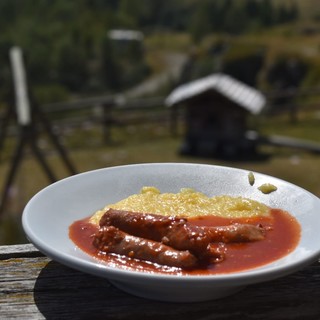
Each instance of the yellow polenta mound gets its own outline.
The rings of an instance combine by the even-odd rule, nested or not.
[[[139,194],[135,194],[114,204],[110,204],[95,213],[90,220],[93,224],[98,224],[102,216],[109,208],[144,213],[151,213],[169,216],[195,217],[200,216],[212,215],[229,218],[233,218],[265,216],[269,215],[269,208],[265,205],[259,202],[249,199],[241,197],[233,197],[225,195],[219,196],[209,197],[202,193],[186,188],[177,193],[161,193],[156,187],[143,187]]]

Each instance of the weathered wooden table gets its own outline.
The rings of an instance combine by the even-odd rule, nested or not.
[[[315,263],[292,275],[269,282],[249,286],[238,294],[218,300],[198,303],[167,303],[148,300],[129,295],[112,286],[107,280],[76,271],[51,260],[43,255],[30,244],[0,247],[0,319],[142,319],[163,319],[167,320],[212,319],[299,319],[320,319],[320,261]]]

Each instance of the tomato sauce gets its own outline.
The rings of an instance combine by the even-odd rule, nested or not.
[[[232,223],[243,223],[260,224],[267,229],[265,239],[253,242],[223,244],[226,256],[222,262],[211,264],[202,269],[186,270],[182,270],[178,268],[159,265],[114,254],[105,254],[98,251],[92,244],[93,236],[98,230],[97,226],[90,223],[88,218],[74,222],[70,227],[69,232],[70,239],[82,250],[88,254],[96,258],[99,262],[114,267],[130,270],[136,270],[151,273],[181,274],[198,275],[208,275],[238,272],[258,267],[272,262],[285,256],[295,249],[300,239],[300,226],[296,219],[286,212],[278,209],[271,209],[271,216],[259,218],[233,219],[222,218],[213,216],[208,216],[192,219],[188,219],[189,222],[200,226],[217,226],[228,225]]]

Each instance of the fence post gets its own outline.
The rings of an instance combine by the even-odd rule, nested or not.
[[[111,102],[107,103],[104,103],[102,106],[102,125],[103,135],[103,139],[105,143],[110,143],[112,139],[111,134],[111,127],[114,122],[114,120],[112,116],[112,110],[114,106],[115,105]]]

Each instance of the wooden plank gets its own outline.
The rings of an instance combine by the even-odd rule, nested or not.
[[[167,303],[143,299],[129,295],[112,286],[107,280],[90,275],[71,269],[44,256],[36,257],[24,257],[18,245],[10,250],[1,248],[0,252],[5,251],[8,258],[0,260],[0,319],[85,319],[89,318],[110,319],[163,319],[170,320],[183,319],[187,320],[206,319],[299,319],[319,319],[320,311],[320,262],[315,263],[300,271],[289,276],[268,282],[249,286],[240,293],[229,297],[213,301],[197,303]],[[25,255],[35,251],[34,247],[28,245]],[[14,252],[18,253],[19,257],[14,257]]]
[[[320,153],[320,143],[317,143],[312,141],[301,139],[283,136],[271,135],[270,136],[262,137],[260,142],[263,144],[282,147],[287,147],[296,149],[300,149],[316,153]]]
[[[19,245],[16,245],[0,246],[0,260],[9,259],[7,258],[14,257],[16,258],[21,257],[32,257],[43,256],[43,254],[36,249],[32,244],[23,244]]]

